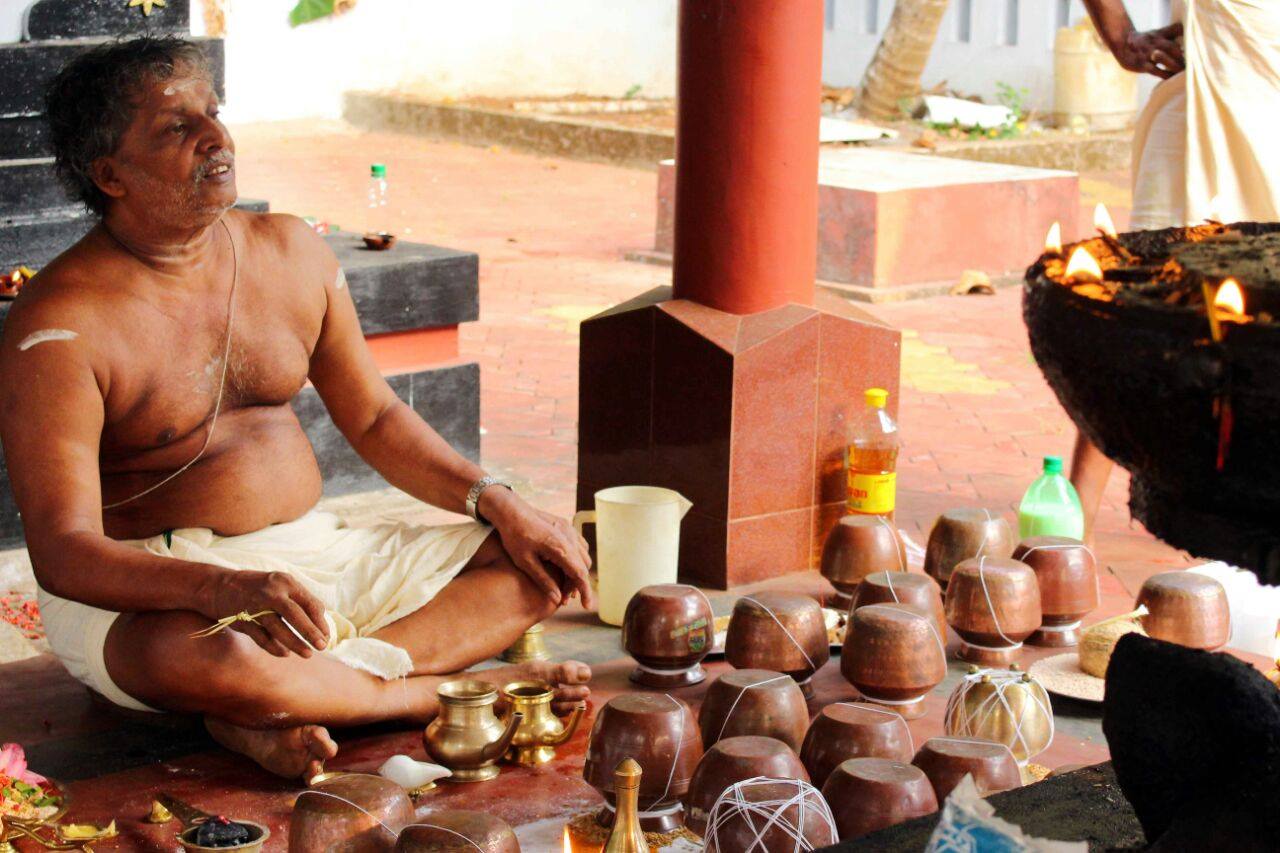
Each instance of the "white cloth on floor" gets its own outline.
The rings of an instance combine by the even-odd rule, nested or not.
[[[347,665],[385,679],[402,678],[413,670],[408,651],[369,636],[428,604],[469,562],[491,531],[489,526],[472,522],[437,527],[391,522],[350,528],[335,514],[314,510],[299,519],[238,536],[220,536],[205,528],[191,528],[124,543],[160,556],[216,565],[231,569],[286,572],[298,581],[325,606],[330,641],[324,652]],[[109,678],[103,657],[107,632],[119,614],[53,596],[41,589],[39,599],[44,623],[51,646],[74,676],[115,703],[140,710],[152,710],[120,690]]]

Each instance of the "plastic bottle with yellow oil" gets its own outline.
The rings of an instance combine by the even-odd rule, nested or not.
[[[892,519],[896,503],[896,463],[899,447],[898,426],[887,411],[888,391],[880,388],[870,388],[865,391],[865,405],[860,414],[852,419],[847,438],[845,461],[847,488],[846,510],[851,514],[878,515]]]

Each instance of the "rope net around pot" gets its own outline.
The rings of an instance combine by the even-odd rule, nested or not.
[[[829,806],[815,787],[801,780],[755,777],[733,784],[719,796],[708,817],[703,849],[709,853],[804,853],[835,843],[839,837]]]

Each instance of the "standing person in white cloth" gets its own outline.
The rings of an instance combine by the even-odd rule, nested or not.
[[[1190,225],[1210,219],[1224,221],[1276,221],[1280,187],[1280,145],[1276,145],[1276,111],[1280,104],[1280,0],[1188,0],[1174,3],[1173,24],[1147,33],[1136,31],[1121,0],[1083,0],[1101,37],[1123,68],[1162,77],[1138,119],[1133,142],[1133,202],[1130,225],[1135,230]],[[1092,540],[1093,522],[1113,464],[1086,437],[1078,434],[1070,477],[1080,496],[1086,520],[1086,537]]]

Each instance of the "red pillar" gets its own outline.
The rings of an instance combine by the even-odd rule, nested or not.
[[[813,305],[816,270],[817,189],[823,13],[819,0],[682,0],[680,11],[678,50],[679,89],[676,143],[677,172],[673,284],[675,296],[734,314],[757,313],[791,303]]]

